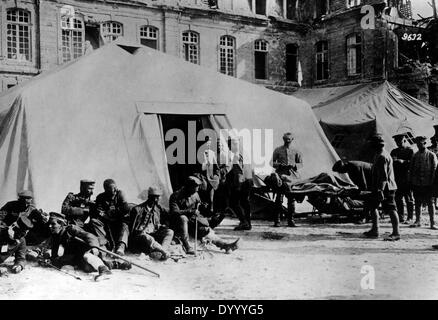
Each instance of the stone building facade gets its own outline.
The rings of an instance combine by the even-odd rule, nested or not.
[[[42,72],[67,62],[120,37],[129,42],[141,43],[167,53],[225,74],[287,93],[295,90],[299,85],[307,87],[347,84],[371,81],[389,76],[397,63],[397,38],[380,17],[386,5],[384,1],[378,0],[53,0],[0,0],[0,89],[5,90]],[[375,28],[365,30],[361,24],[365,14],[360,11],[364,5],[372,5],[375,13]]]

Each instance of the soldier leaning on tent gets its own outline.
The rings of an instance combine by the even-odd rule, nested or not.
[[[49,236],[47,221],[48,223],[48,214],[42,210],[38,210],[32,203],[33,199],[33,193],[28,190],[23,190],[18,193],[18,199],[6,203],[0,210],[0,215],[1,223],[9,226],[16,222],[19,217],[22,216],[29,218],[32,222],[34,226],[32,230],[27,234],[26,239],[29,244],[38,244]]]
[[[112,179],[106,179],[103,184],[104,189],[105,191],[96,197],[96,208],[93,219],[90,223],[89,230],[99,238],[101,245],[110,245],[110,247],[115,249],[116,254],[123,255],[128,244],[129,230],[128,226],[129,222],[129,212],[130,208],[122,191],[118,189],[114,180]]]
[[[271,164],[276,170],[275,172],[282,181],[282,185],[276,190],[277,194],[276,201],[276,211],[274,227],[280,227],[280,219],[282,211],[282,207],[283,195],[285,194],[288,201],[287,219],[289,227],[296,227],[294,220],[295,208],[295,197],[289,193],[290,189],[289,184],[300,177],[298,171],[303,165],[302,155],[300,151],[292,147],[292,142],[295,138],[291,132],[288,132],[283,135],[284,144],[274,150]]]
[[[130,248],[149,254],[154,260],[167,260],[170,256],[168,250],[172,241],[174,232],[165,225],[164,223],[167,213],[159,204],[159,200],[162,193],[157,187],[150,187],[148,191],[148,199],[144,202],[132,208],[130,212],[130,222],[129,226],[130,236],[129,242]]]
[[[68,194],[63,202],[61,212],[65,215],[67,220],[69,224],[73,224],[78,226],[84,228],[85,224],[90,220],[90,216],[91,212],[95,209],[95,202],[90,199],[92,195],[94,190],[95,182],[91,180],[84,179],[80,181],[80,192],[75,195],[72,191]]]
[[[413,220],[414,204],[413,195],[411,186],[408,180],[408,176],[410,161],[414,153],[413,149],[409,145],[406,138],[406,134],[398,134],[393,136],[394,139],[397,145],[397,148],[393,149],[390,154],[393,159],[393,163],[395,179],[397,186],[397,190],[395,196],[396,205],[400,223],[409,223]],[[407,209],[407,222],[404,218],[404,206],[403,199],[405,200]]]
[[[203,238],[204,241],[210,241],[219,248],[224,250],[227,252],[236,250],[238,248],[238,244],[239,239],[231,243],[227,243],[224,241],[210,228],[208,220],[200,214],[199,207],[201,203],[198,193],[199,186],[202,182],[196,177],[190,176],[183,187],[172,194],[169,200],[170,219],[171,227],[179,238],[187,254],[195,254],[189,242],[189,232],[193,235],[195,232],[195,226],[197,225],[197,231],[199,238]]]
[[[25,237],[28,232],[33,226],[32,222],[26,216],[21,216],[9,226],[4,225],[0,226],[0,263],[2,263],[8,258],[13,255],[15,259],[14,264],[11,269],[13,273],[19,273],[24,269],[26,252],[27,250]],[[0,275],[7,273],[7,268],[1,266],[0,271]]]

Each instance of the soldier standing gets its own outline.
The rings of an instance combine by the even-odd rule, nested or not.
[[[151,255],[151,257],[160,260],[167,260],[170,255],[168,251],[173,237],[173,230],[169,229],[163,222],[166,212],[159,204],[159,200],[162,193],[157,187],[150,187],[148,191],[148,199],[144,202],[132,208],[130,212],[130,223],[129,227],[130,235],[130,247],[141,251]]]
[[[410,161],[414,153],[413,149],[408,144],[405,133],[393,136],[398,148],[393,149],[390,154],[393,159],[393,163],[396,185],[397,183],[397,190],[395,194],[395,200],[399,217],[401,223],[405,223],[404,214],[404,206],[403,199],[405,199],[407,211],[407,219],[406,223],[410,223],[413,219],[414,203],[412,191],[408,179],[408,174]]]
[[[392,158],[384,147],[384,140],[380,135],[376,135],[370,138],[370,144],[375,152],[374,161],[372,167],[372,182],[371,187],[372,195],[369,202],[372,218],[372,225],[371,229],[363,234],[369,238],[377,238],[379,235],[378,207],[382,204],[382,210],[389,215],[391,220],[393,231],[389,236],[383,239],[389,241],[396,241],[400,239],[398,214],[397,214],[395,200],[395,193],[397,186],[395,181]]]
[[[430,219],[430,228],[435,230],[437,229],[434,224],[434,204],[432,192],[433,192],[433,185],[435,177],[435,173],[437,166],[437,156],[431,151],[426,148],[427,138],[423,136],[415,137],[418,150],[413,156],[410,163],[409,172],[409,182],[411,183],[415,201],[415,208],[416,220],[410,227],[421,227],[421,210],[422,204],[426,204],[428,208]]]
[[[284,145],[279,147],[274,150],[271,164],[276,170],[276,172],[284,184],[277,190],[276,205],[276,211],[274,227],[280,227],[280,221],[282,209],[283,196],[285,192],[288,202],[287,218],[289,227],[296,227],[294,220],[295,208],[295,197],[289,193],[290,189],[289,184],[294,180],[299,179],[299,175],[298,170],[303,167],[302,153],[291,146],[295,137],[291,132],[287,132],[283,136]]]

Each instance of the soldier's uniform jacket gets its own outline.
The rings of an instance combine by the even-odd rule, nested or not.
[[[274,150],[273,155],[271,162],[271,166],[275,163],[283,164],[284,165],[296,167],[296,169],[289,169],[284,167],[280,166],[276,169],[276,173],[280,175],[285,175],[290,176],[296,179],[300,177],[297,171],[299,165],[303,165],[302,154],[298,150],[291,147],[287,148],[285,145],[278,147]]]
[[[8,226],[15,222],[20,216],[24,216],[28,218],[33,221],[38,220],[40,216],[39,211],[32,205],[25,205],[22,201],[14,200],[6,203],[0,210],[0,217],[4,215],[3,223]]]
[[[62,205],[61,213],[65,215],[69,223],[72,223],[80,227],[83,227],[86,220],[94,209],[94,202],[91,201],[91,197],[82,195],[81,193],[75,194],[71,192],[67,196],[64,201]]]
[[[75,225],[67,225],[58,235],[52,235],[49,241],[48,247],[52,250],[52,258],[58,258],[58,251],[61,244],[64,249],[64,256],[72,255],[75,256],[82,256],[85,252],[89,250],[93,247],[99,247],[99,242],[97,237],[92,234],[85,231],[81,228]],[[85,241],[85,244],[73,238],[77,237]]]
[[[26,246],[26,242],[24,237],[20,239],[18,243],[10,238],[8,234],[8,226],[0,226],[0,249],[1,247],[0,256],[0,263],[2,263],[8,258],[14,254],[15,257],[14,265],[20,265],[23,269],[25,262]]]
[[[130,218],[129,231],[134,235],[145,233],[150,234],[158,231],[162,224],[162,218],[166,213],[165,209],[163,209],[160,205],[156,205],[152,208],[149,209],[147,206],[147,201],[143,202],[143,203],[132,208],[130,212]]]
[[[175,192],[170,196],[169,203],[169,207],[170,215],[185,215],[189,217],[195,213],[198,204],[202,203],[201,202],[199,195],[197,192],[189,196],[185,193],[185,188],[183,187]]]
[[[105,212],[105,219],[112,221],[118,221],[127,219],[129,216],[129,210],[130,208],[128,203],[124,194],[121,190],[117,190],[114,196],[109,195],[104,192],[100,194],[96,197],[96,208],[97,212]]]

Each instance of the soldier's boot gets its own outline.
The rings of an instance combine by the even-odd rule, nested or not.
[[[218,236],[211,230],[210,231],[205,237],[204,236],[203,242],[208,241],[210,241],[216,246],[220,249],[225,251],[227,254],[234,250],[238,249],[238,243],[240,239],[241,238],[239,238],[233,242],[229,243],[228,243],[223,240]]]
[[[181,238],[181,241],[184,249],[186,253],[186,254],[190,255],[194,255],[195,253],[194,249],[193,249],[188,240],[188,238]]]
[[[98,269],[99,274],[96,276],[94,278],[95,281],[99,281],[109,279],[109,277],[112,273],[106,265],[101,265],[103,266],[99,266]]]
[[[151,249],[152,252],[151,252],[149,256],[154,260],[160,260],[164,261],[170,258],[170,254],[165,250],[164,249],[158,242],[154,243]]]
[[[117,245],[115,253],[121,256],[123,256],[125,253],[126,245],[122,242],[121,242]]]

